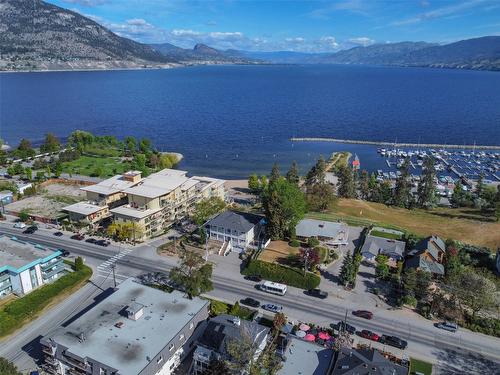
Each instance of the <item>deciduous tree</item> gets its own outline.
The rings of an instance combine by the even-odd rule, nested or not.
[[[225,209],[226,205],[224,201],[220,197],[213,197],[207,198],[202,200],[195,205],[195,209],[193,215],[193,221],[198,225],[202,225],[211,217],[221,212]]]
[[[193,251],[186,250],[180,254],[179,266],[173,268],[170,272],[170,279],[175,283],[183,288],[189,298],[192,298],[213,289],[211,278],[212,276],[212,264],[206,262],[200,255]]]
[[[9,362],[6,358],[0,357],[0,374],[3,375],[22,375],[22,374],[13,363]]]
[[[59,140],[54,134],[50,133],[47,133],[44,142],[40,147],[40,151],[45,153],[50,152],[56,152],[60,150],[61,145]]]

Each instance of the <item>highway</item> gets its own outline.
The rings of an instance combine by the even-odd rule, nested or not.
[[[290,288],[285,296],[270,295],[257,289],[255,283],[243,279],[237,267],[229,267],[222,263],[218,264],[217,255],[210,259],[216,262],[213,278],[214,289],[209,296],[232,302],[248,296],[265,303],[274,303],[283,306],[285,314],[297,321],[311,322],[325,326],[343,319],[347,310],[348,322],[359,330],[368,329],[380,334],[395,335],[408,341],[408,348],[404,351],[390,347],[384,347],[377,343],[371,343],[377,347],[383,348],[399,356],[403,355],[414,356],[437,363],[443,369],[442,373],[459,373],[463,368],[472,366],[479,373],[495,373],[495,365],[500,362],[500,339],[460,329],[457,333],[452,333],[435,328],[430,321],[402,311],[374,310],[374,319],[370,321],[352,316],[350,311],[364,308],[332,296],[325,300],[320,300],[303,294],[302,290]],[[75,295],[54,308],[16,334],[13,339],[0,343],[0,355],[17,361],[22,366],[29,366],[29,360],[25,355],[19,354],[22,348],[36,350],[36,338],[49,332],[69,317],[89,304],[106,288],[112,286],[112,278],[108,270],[111,263],[116,264],[116,271],[120,280],[150,272],[168,272],[176,263],[176,259],[158,256],[151,246],[142,245],[131,248],[112,246],[105,248],[83,242],[71,240],[66,236],[58,237],[53,236],[51,231],[41,229],[33,235],[22,235],[20,231],[1,223],[0,232],[52,247],[62,248],[70,251],[72,256],[82,256],[90,266],[96,270],[93,281],[100,286],[89,284]],[[355,339],[367,343],[365,339]],[[73,299],[80,302],[75,305]]]

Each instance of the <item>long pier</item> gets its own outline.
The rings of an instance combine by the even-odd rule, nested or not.
[[[462,149],[467,149],[500,150],[500,145],[464,145],[442,144],[424,144],[404,143],[400,143],[377,141],[373,141],[351,140],[347,139],[325,138],[303,137],[294,137],[289,140],[295,142],[329,142],[351,144],[357,144],[374,145],[396,147],[411,147],[434,148]]]

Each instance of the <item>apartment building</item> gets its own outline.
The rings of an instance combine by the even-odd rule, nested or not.
[[[65,267],[61,256],[61,252],[41,245],[20,240],[14,237],[10,237],[5,235],[0,235],[0,298],[4,297],[10,294],[23,295],[28,293],[37,288],[58,278],[66,273]]]
[[[208,301],[198,298],[188,299],[179,290],[168,293],[140,284],[130,278],[119,285],[117,290],[65,327],[61,327],[47,337],[42,338],[41,342],[46,371],[51,374],[68,375],[171,375],[194,346],[194,343],[203,332],[196,328],[208,318]]]
[[[68,213],[70,221],[75,222],[84,222],[90,224],[96,224],[107,218],[111,217],[110,209],[121,205],[128,204],[127,195],[124,190],[139,183],[142,179],[140,171],[128,171],[122,175],[118,175],[102,181],[94,185],[86,186],[81,188],[86,194],[87,201],[81,202],[66,206],[62,210]]]
[[[187,171],[164,169],[145,178],[133,186],[122,191],[127,194],[128,203],[110,210],[116,222],[133,222],[137,224],[143,229],[134,240],[142,240],[159,234],[174,223],[187,217],[194,208],[195,204],[204,198],[215,197],[225,199],[224,180],[198,176],[186,177]]]

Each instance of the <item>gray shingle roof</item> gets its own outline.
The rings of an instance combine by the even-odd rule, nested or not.
[[[376,256],[380,254],[391,256],[396,256],[402,258],[404,252],[405,246],[405,242],[396,240],[394,240],[368,235],[362,248],[361,254],[366,254],[370,253]]]
[[[251,229],[258,225],[263,218],[262,216],[256,215],[249,213],[229,211],[229,210],[218,215],[212,219],[206,224],[221,227],[228,229],[235,230],[241,232],[247,232]]]
[[[347,225],[344,223],[324,221],[312,219],[303,219],[297,224],[296,229],[296,235],[300,237],[317,237],[336,238],[341,231],[347,232],[348,228]]]
[[[424,271],[439,275],[444,275],[444,266],[437,262],[427,260],[424,256],[420,255],[416,255],[407,259],[405,264],[405,268],[419,268]]]
[[[338,357],[332,375],[365,375],[369,374],[392,375],[408,375],[408,368],[402,366],[392,362],[384,357],[379,351],[372,349],[359,349],[343,348]]]
[[[436,236],[430,236],[420,241],[415,245],[415,249],[412,252],[412,254],[420,254],[427,250],[435,259],[439,259],[439,251],[446,251],[446,246],[443,240]]]

